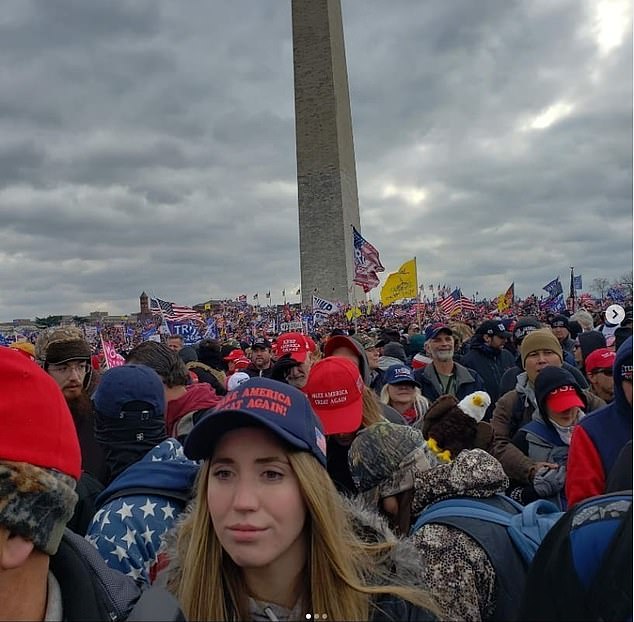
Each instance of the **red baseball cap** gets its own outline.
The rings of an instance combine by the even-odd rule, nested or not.
[[[357,431],[362,424],[364,382],[357,366],[351,361],[342,357],[330,357],[318,361],[311,369],[307,383],[302,390],[308,397],[312,407],[322,424],[326,435],[351,433]]]
[[[246,356],[243,350],[241,349],[234,349],[225,357],[224,358],[225,361],[235,361]]]
[[[236,370],[241,370],[246,368],[250,366],[251,362],[247,357],[244,355],[236,359],[233,359]]]
[[[554,390],[546,397],[546,404],[548,408],[557,413],[561,413],[573,407],[585,407],[584,403],[573,386],[569,385],[565,385]]]
[[[605,369],[607,368],[612,369],[616,358],[616,353],[608,348],[598,348],[589,354],[586,358],[584,364],[586,373],[591,373],[598,369]]]
[[[274,347],[276,355],[279,357],[289,354],[293,360],[302,363],[306,360],[308,353],[312,351],[310,344],[307,337],[300,333],[293,332],[280,335],[277,339]]]

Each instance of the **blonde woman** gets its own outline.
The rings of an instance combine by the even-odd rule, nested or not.
[[[422,395],[419,382],[415,378],[412,370],[404,365],[392,365],[386,372],[384,385],[381,391],[380,400],[393,408],[403,417],[407,424],[412,425],[421,421],[430,405],[428,399]]]
[[[335,620],[430,620],[440,615],[432,598],[419,587],[394,584],[397,579],[386,570],[390,544],[363,545],[352,532],[351,519],[326,472],[325,437],[306,397],[296,388],[264,378],[253,378],[225,397],[219,408],[199,421],[189,436],[184,450],[191,459],[203,459],[193,511],[180,528],[177,544],[177,563],[169,569],[168,586],[177,597],[188,620],[299,620],[312,619]]]

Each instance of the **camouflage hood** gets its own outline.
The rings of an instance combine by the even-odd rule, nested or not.
[[[463,450],[452,462],[439,465],[425,471],[419,470],[415,476],[415,492],[412,509],[413,513],[417,514],[430,504],[441,499],[457,496],[465,496],[483,498],[502,492],[508,487],[509,481],[499,461],[488,453],[480,449]]]

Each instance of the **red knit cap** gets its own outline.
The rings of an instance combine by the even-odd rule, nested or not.
[[[0,348],[0,429],[0,461],[23,462],[40,467],[57,470],[77,480],[81,473],[81,453],[74,422],[61,390],[52,378],[36,364],[18,352],[7,348]]]

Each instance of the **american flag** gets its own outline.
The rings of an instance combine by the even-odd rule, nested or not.
[[[190,319],[202,322],[202,319],[199,312],[196,311],[191,307],[179,305],[156,298],[150,298],[150,311],[161,316],[165,319],[171,321],[177,321]]]
[[[438,304],[442,312],[449,315],[459,311],[468,312],[472,312],[476,310],[476,306],[474,302],[467,297],[463,296],[460,289],[456,288],[446,297],[441,300]]]
[[[354,260],[354,264],[355,268],[354,273],[353,282],[361,286],[365,294],[378,285],[380,281],[376,272],[383,272],[384,268],[381,263],[377,249],[363,238],[359,232],[353,226]]]

